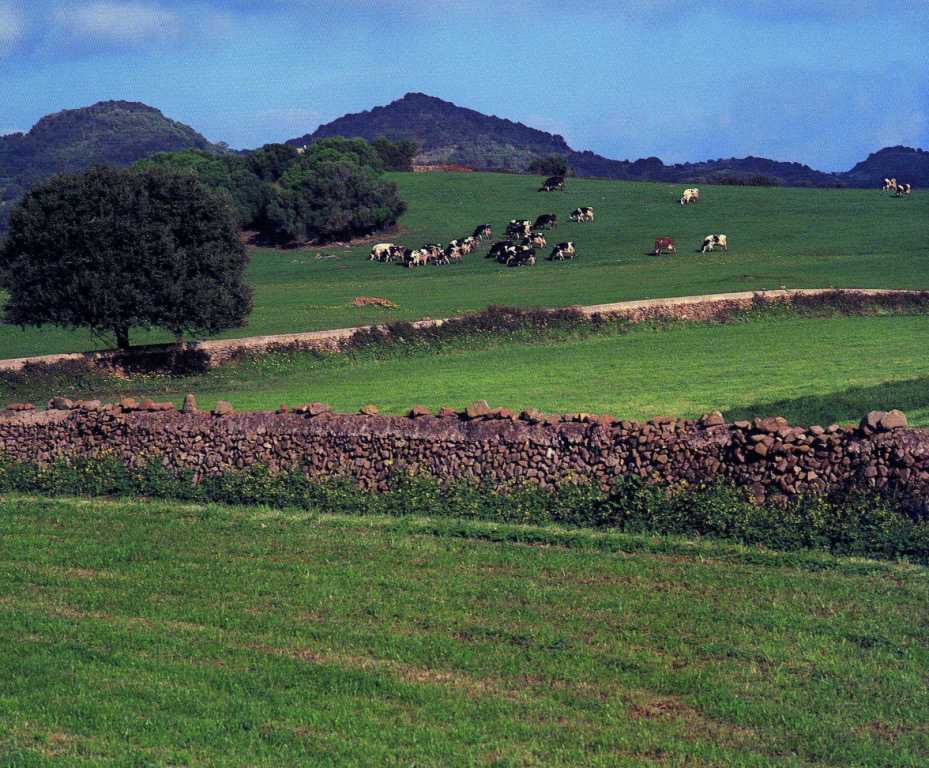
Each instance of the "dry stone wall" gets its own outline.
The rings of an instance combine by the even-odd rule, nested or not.
[[[902,412],[871,412],[858,427],[797,427],[778,417],[726,423],[718,412],[696,420],[658,419],[642,423],[586,414],[547,416],[531,409],[518,414],[479,402],[464,410],[413,408],[406,417],[380,415],[372,405],[355,415],[335,414],[319,403],[276,413],[236,413],[224,402],[211,413],[197,411],[194,399],[189,396],[181,413],[170,404],[125,401],[120,405],[102,405],[98,402],[75,403],[56,397],[43,412],[22,404],[0,412],[0,454],[15,460],[41,462],[111,453],[132,466],[156,459],[169,468],[194,470],[196,476],[262,465],[278,471],[298,467],[315,477],[348,476],[364,488],[383,489],[397,469],[424,471],[442,480],[465,479],[500,485],[530,483],[549,488],[570,481],[595,482],[606,489],[619,476],[631,474],[659,483],[700,483],[724,479],[750,488],[758,501],[774,495],[880,488],[892,484],[914,499],[929,499],[929,430],[908,428]]]

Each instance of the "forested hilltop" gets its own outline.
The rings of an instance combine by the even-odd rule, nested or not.
[[[0,136],[0,232],[15,201],[38,181],[57,173],[79,171],[97,164],[127,165],[160,152],[194,149],[220,151],[221,147],[213,144],[191,127],[165,117],[159,110],[141,103],[124,101],[104,101],[85,108],[62,111],[43,117],[29,132]]]

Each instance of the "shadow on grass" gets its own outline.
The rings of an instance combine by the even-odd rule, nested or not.
[[[725,412],[729,420],[749,419],[754,416],[782,415],[792,423],[804,425],[856,422],[869,411],[897,408],[907,413],[929,408],[929,376],[865,387],[853,387],[842,391],[733,407]]]

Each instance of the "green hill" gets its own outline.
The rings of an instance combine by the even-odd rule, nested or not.
[[[14,202],[36,182],[58,173],[79,171],[96,164],[127,165],[160,152],[193,148],[206,150],[217,148],[211,142],[188,126],[165,117],[159,110],[137,102],[107,101],[84,108],[58,112],[44,117],[26,134],[18,133],[0,137],[0,232]]]

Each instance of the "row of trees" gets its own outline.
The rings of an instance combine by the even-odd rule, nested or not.
[[[212,188],[228,196],[241,228],[255,230],[266,239],[274,242],[343,240],[370,233],[394,224],[406,207],[399,195],[396,185],[381,178],[385,170],[409,170],[417,146],[411,142],[391,142],[382,138],[370,144],[362,140],[337,137],[317,141],[301,152],[290,146],[272,143],[245,155],[218,155],[196,150],[159,154],[138,164],[142,168],[156,168],[192,173]]]

